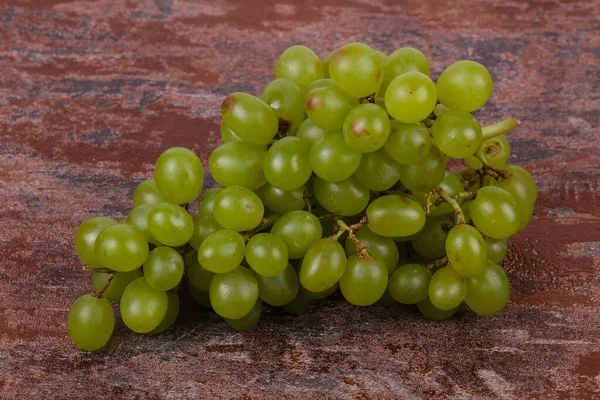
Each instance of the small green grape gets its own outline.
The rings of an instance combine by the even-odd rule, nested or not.
[[[351,304],[359,306],[366,306],[374,304],[382,297],[386,290],[388,282],[388,271],[384,261],[378,257],[362,258],[356,256],[352,256],[347,259],[346,268],[339,282],[341,292],[345,299]]]
[[[452,110],[444,113],[437,118],[434,122],[431,130],[434,141],[440,150],[451,157],[459,159],[464,159],[474,154],[479,149],[483,142],[481,126],[475,118],[470,114],[463,111]]]
[[[422,265],[418,264],[406,264],[397,268],[389,278],[388,291],[392,298],[399,303],[404,304],[416,304],[421,302],[427,298],[429,286],[432,275],[430,271]]]
[[[388,138],[390,131],[390,122],[387,112],[376,104],[367,103],[359,105],[351,110],[345,118],[343,126],[343,134],[345,142],[352,150],[362,153],[369,153],[377,150],[385,144]]]
[[[262,310],[262,302],[259,298],[255,303],[251,311],[246,315],[238,319],[234,319],[224,318],[227,324],[237,331],[246,332],[254,330],[258,325],[260,318]]]
[[[310,150],[310,165],[317,176],[327,181],[336,182],[349,178],[359,168],[362,154],[353,150],[347,145],[342,135],[338,132],[330,132],[314,142]]]
[[[444,310],[450,310],[459,306],[465,298],[467,290],[464,278],[460,275],[451,267],[443,267],[434,273],[431,279],[428,292],[431,303],[437,308]]]
[[[223,118],[223,122],[240,138],[245,142],[260,145],[265,145],[271,142],[279,128],[277,113],[262,100],[247,93],[240,92],[236,92],[227,96],[222,103],[221,112]]]
[[[476,193],[476,197],[472,202],[470,209],[471,218],[476,228],[484,235],[497,239],[501,239],[506,238],[518,232],[520,225],[520,214],[517,202],[511,194],[502,188],[491,186],[487,186],[479,189]]]
[[[107,227],[117,224],[117,221],[108,217],[94,217],[82,223],[78,228],[75,235],[74,240],[75,249],[78,256],[82,262],[93,268],[100,268],[103,266],[99,258],[95,252],[95,245],[99,234]]]
[[[136,187],[134,191],[133,199],[134,203],[134,207],[144,204],[155,205],[163,202],[167,202],[167,200],[161,193],[158,188],[154,179],[148,179],[139,183]]]
[[[483,270],[487,263],[488,256],[486,243],[478,230],[469,225],[463,224],[454,227],[449,233],[445,243],[448,260],[457,273],[465,277],[473,277],[479,275]]]
[[[400,173],[398,163],[392,159],[384,149],[380,149],[374,152],[363,154],[359,166],[355,172],[355,176],[361,184],[371,191],[384,191],[390,189],[398,182]]]
[[[308,93],[305,99],[305,110],[307,115],[315,125],[327,131],[338,131],[342,129],[346,117],[351,110],[359,104],[359,100],[345,93],[337,87],[324,87],[315,89]]]
[[[233,319],[239,319],[247,315],[252,309],[258,299],[258,285],[256,280],[252,273],[246,268],[240,266],[232,271],[225,273],[215,275],[211,281],[209,290],[210,302],[215,312],[224,318]]]
[[[300,282],[305,289],[314,292],[321,292],[333,286],[342,276],[346,267],[346,256],[343,248],[338,242],[328,238],[324,238],[316,241],[310,245],[303,259],[300,270],[299,275]]]
[[[157,327],[150,331],[151,334],[155,334],[160,333],[166,330],[173,325],[177,318],[179,314],[180,304],[179,298],[177,294],[172,292],[166,292],[168,300],[167,312]]]
[[[280,217],[274,224],[271,229],[271,233],[283,240],[287,247],[290,259],[298,259],[304,257],[310,245],[322,237],[322,227],[317,217],[306,211],[299,210],[290,212]]]
[[[194,201],[199,195],[202,189],[204,182],[204,169],[200,160],[195,153],[188,149],[180,147],[174,147],[166,150],[161,154],[156,162],[154,174],[156,185],[162,195],[169,202],[177,204],[184,204]]]
[[[210,171],[215,181],[224,187],[236,185],[246,187],[252,190],[258,189],[266,183],[266,179],[264,175],[263,169],[266,152],[266,147],[262,145],[258,145],[250,143],[236,142],[231,142],[217,147],[211,154],[209,160]]]
[[[282,306],[291,302],[296,298],[299,290],[299,282],[298,277],[293,267],[288,263],[285,269],[278,275],[271,277],[266,276],[256,273],[254,274],[258,284],[260,299],[271,306]]]
[[[437,148],[433,147],[427,155],[424,160],[418,163],[409,165],[400,165],[400,180],[404,186],[412,192],[426,192],[432,190],[441,183],[445,175],[447,159],[441,154]]]
[[[169,203],[162,203],[153,207],[148,216],[148,227],[151,235],[159,242],[169,246],[180,246],[186,243],[191,239],[194,232],[194,221],[190,214],[183,208],[177,205]]]
[[[504,168],[510,173],[509,177],[500,181],[497,186],[503,189],[512,195],[516,202],[518,207],[520,224],[519,225],[519,231],[525,228],[533,216],[535,202],[537,197],[537,189],[534,181],[530,174],[527,171],[520,167],[515,165],[508,165]]]
[[[440,217],[428,217],[423,228],[411,241],[412,246],[416,253],[424,257],[431,259],[439,259],[446,256],[446,243],[448,235],[454,225],[452,218],[445,216]]]
[[[485,67],[475,61],[463,60],[454,63],[447,67],[442,73],[438,79],[437,84],[437,91],[440,102],[449,109],[471,112],[478,109],[484,105],[491,96],[493,82],[490,74]]]
[[[321,128],[316,125],[307,117],[299,126],[296,132],[296,136],[304,141],[308,144],[310,149],[316,140],[325,135],[327,131]]]
[[[223,228],[222,226],[218,224],[212,215],[207,215],[203,216],[201,215],[194,218],[194,230],[192,236],[188,242],[192,247],[193,249],[197,250],[205,239],[211,234]]]
[[[386,109],[393,118],[404,123],[415,123],[421,121],[429,116],[435,107],[437,100],[436,86],[428,76],[419,72],[408,72],[398,76],[391,81],[385,93],[385,99]]]
[[[208,291],[203,291],[190,284],[188,286],[188,290],[194,302],[204,308],[209,309],[213,309],[210,303],[210,299]]]
[[[400,257],[399,249],[393,239],[379,235],[371,231],[368,226],[363,226],[354,234],[360,243],[364,245],[371,256],[375,256],[384,261],[389,275],[397,268]],[[344,244],[346,253],[348,257],[359,255],[354,242],[348,237],[347,237]]]
[[[277,188],[283,190],[291,190],[296,189],[304,185],[308,180],[312,173],[312,169],[309,159],[309,152],[310,148],[302,139],[295,137],[285,137],[275,142],[269,149],[265,158],[264,173],[268,183]]]
[[[507,239],[496,239],[485,237],[484,238],[487,248],[488,259],[492,261],[497,264],[502,263],[506,256],[508,251],[507,246]]]
[[[283,272],[288,264],[289,255],[287,247],[284,241],[276,235],[269,233],[260,233],[251,237],[246,246],[245,253],[246,260],[251,268],[259,274],[266,277],[273,277],[277,276]]]
[[[176,251],[169,247],[161,246],[152,250],[149,254],[143,266],[144,276],[148,285],[157,290],[164,291],[170,290],[176,287],[181,280],[184,270],[184,262],[182,256]]]
[[[210,216],[213,214],[213,210],[214,200],[217,194],[220,192],[221,188],[215,187],[216,188],[211,188],[204,191],[201,196],[198,203],[198,212],[200,216]]]
[[[279,189],[269,184],[267,184],[256,191],[256,193],[262,201],[264,205],[264,207],[271,210],[277,214],[282,215],[288,212],[303,209],[306,205],[306,201],[304,198],[306,190],[306,186],[302,186],[296,189],[285,191]]]
[[[329,74],[338,87],[353,97],[360,98],[374,94],[380,86],[383,78],[383,62],[374,50],[365,44],[356,42],[343,45],[332,53],[328,68]]]
[[[187,253],[185,259],[187,267],[187,275],[190,285],[199,290],[204,292],[208,292],[209,290],[210,283],[215,275],[215,273],[207,270],[201,266],[198,260],[198,256],[196,251]]]
[[[370,197],[370,191],[360,183],[356,177],[352,176],[342,181],[334,182],[328,182],[316,176],[313,186],[315,196],[320,205],[327,210],[332,213],[343,216],[348,216],[357,215],[367,207]]]
[[[307,89],[307,93],[309,93],[313,90],[314,90],[327,87],[336,87],[335,83],[332,79],[328,78],[322,78],[324,79],[319,79],[314,81],[309,85]]]
[[[383,236],[389,237],[410,236],[420,231],[423,227],[425,223],[425,214],[422,207],[415,201],[405,196],[395,195],[387,195],[378,198],[370,203],[366,212],[369,221],[368,226],[373,232]]]
[[[284,311],[292,315],[300,315],[304,313],[309,310],[313,300],[300,290],[298,294],[290,303],[283,306]]]
[[[69,312],[67,325],[70,337],[73,343],[82,350],[93,351],[100,349],[108,342],[114,330],[114,325],[115,321],[113,308],[108,300],[103,298],[97,298],[90,294],[86,294],[78,298],[73,304]]]
[[[390,121],[390,134],[388,140],[384,145],[384,149],[389,156],[398,163],[407,165],[420,163],[424,161],[429,153],[431,146],[431,139],[428,131],[425,125],[420,122],[409,124],[402,123],[397,121]]]
[[[143,233],[138,229],[133,226],[126,224],[115,224],[104,228],[97,237],[95,243],[95,256],[102,266],[118,272],[125,272],[134,270],[140,267],[146,259],[149,251],[149,247]]]
[[[456,307],[449,310],[443,310],[438,308],[434,306],[429,298],[427,298],[417,304],[417,307],[420,313],[427,318],[433,320],[445,320],[451,317],[459,310],[459,306]]]
[[[490,261],[482,273],[475,277],[470,278],[466,280],[467,292],[465,299],[466,305],[479,315],[490,315],[498,312],[505,308],[510,297],[510,287],[508,277],[501,267]]]
[[[324,78],[323,65],[318,56],[308,47],[301,45],[294,45],[285,50],[281,55],[277,61],[275,69],[275,74],[276,78],[285,78],[295,83],[302,91],[306,91],[307,88],[313,81]]]
[[[428,76],[431,74],[429,62],[426,56],[420,51],[414,48],[409,47],[405,47],[396,50],[385,59],[384,68],[383,81],[379,93],[384,94],[391,81],[398,76],[404,73],[411,72],[420,72]]]
[[[240,186],[231,186],[221,190],[216,196],[214,201],[213,212],[214,217],[218,224],[225,228],[232,229],[240,232],[252,229],[256,227],[261,223],[264,213],[264,207],[261,200],[255,193],[248,189]]]
[[[284,134],[295,132],[298,127],[305,117],[304,104],[304,96],[300,88],[293,82],[287,79],[276,79],[268,84],[264,89],[261,95],[261,99],[274,110],[279,120],[280,131]]]
[[[167,292],[154,289],[147,283],[144,277],[140,277],[131,282],[125,290],[121,299],[120,306],[120,310],[123,321],[128,328],[137,333],[148,333],[157,328],[167,314],[169,301]]]
[[[211,234],[203,241],[198,250],[198,260],[200,265],[207,270],[216,273],[226,273],[232,271],[240,265],[244,257],[245,247],[245,241],[241,234],[234,230],[230,229],[222,229]]]
[[[326,298],[330,296],[334,293],[336,292],[339,287],[339,282],[336,282],[333,286],[326,290],[319,292],[312,292],[308,290],[301,286],[300,287],[300,291],[304,294],[309,298],[313,300],[321,300]]]
[[[143,233],[145,238],[147,242],[152,243],[156,243],[158,244],[156,239],[152,235],[149,229],[148,220],[148,215],[155,205],[149,204],[140,204],[132,209],[127,216],[126,223],[130,225],[134,226]]]
[[[132,271],[124,272],[113,272],[113,277],[108,286],[104,291],[102,295],[105,298],[110,301],[120,301],[123,293],[130,282],[143,275],[141,268],[139,268]],[[101,291],[107,284],[111,274],[106,272],[92,271],[91,276],[92,285],[95,292]]]

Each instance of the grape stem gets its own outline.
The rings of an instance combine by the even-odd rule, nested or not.
[[[444,258],[439,259],[425,265],[425,268],[429,269],[446,266],[449,262],[447,257],[442,257]]]
[[[99,291],[95,293],[95,297],[100,298],[102,298],[102,296],[105,291],[109,286],[114,276],[114,272],[110,272],[106,283],[103,288]]]
[[[262,232],[272,227],[275,222],[279,217],[279,215],[272,215],[270,216],[262,219],[259,225],[255,228],[248,231],[242,233],[242,235],[247,242],[252,236],[253,236],[258,233]]]
[[[481,149],[475,153],[475,156],[483,165],[481,169],[484,175],[486,174],[491,176],[495,178],[501,177],[505,179],[509,177],[509,173],[505,170],[500,169],[493,167],[489,165],[486,157]]]
[[[476,196],[476,192],[464,191],[466,192],[462,192],[458,193],[452,195],[452,198],[457,199],[462,199],[460,198],[474,200]]]
[[[336,222],[340,229],[335,235],[337,240],[343,231],[348,232],[349,237],[353,242],[357,251],[359,254],[359,258],[366,259],[371,258],[371,256],[368,252],[366,247],[363,243],[359,241],[357,237],[355,236],[354,231],[358,229],[368,223],[367,217],[365,215],[358,223],[349,226],[342,220],[338,218]]]
[[[454,198],[439,185],[435,190],[443,201],[444,201],[451,205],[455,213],[455,217],[456,225],[464,224],[466,223],[463,211],[458,203],[455,198]]]
[[[307,211],[310,213],[312,213],[312,205],[309,199],[308,193],[305,191],[304,191],[302,196],[307,208]]]
[[[484,141],[493,137],[501,135],[510,131],[516,128],[521,122],[514,118],[510,118],[500,122],[482,127],[482,137]]]

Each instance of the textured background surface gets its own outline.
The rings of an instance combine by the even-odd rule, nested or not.
[[[600,108],[600,3],[596,1],[461,1],[455,2],[370,0],[334,1],[223,1],[161,0],[149,1],[1,0],[0,5],[0,399],[52,398],[163,399],[175,398],[274,399],[559,398],[600,399],[600,137],[598,127]],[[356,309],[335,298],[316,305],[310,313],[295,319],[276,310],[266,312],[259,331],[238,335],[215,317],[188,304],[176,328],[155,337],[134,335],[120,323],[107,350],[90,355],[77,351],[67,337],[65,322],[69,303],[89,289],[89,279],[70,245],[77,225],[90,216],[102,214],[123,218],[132,205],[131,196],[136,183],[151,175],[152,163],[164,148],[175,145],[193,148],[204,160],[218,143],[219,105],[226,93],[241,90],[257,94],[271,78],[277,54],[294,43],[308,44],[321,56],[337,45],[358,39],[385,51],[407,45],[418,47],[431,57],[434,78],[451,62],[466,57],[485,63],[496,80],[492,101],[476,115],[485,124],[514,115],[525,123],[511,134],[514,161],[532,171],[540,191],[534,222],[511,241],[507,268],[513,288],[512,302],[502,314],[482,319],[466,312],[447,322],[425,322],[412,310],[400,307]]]

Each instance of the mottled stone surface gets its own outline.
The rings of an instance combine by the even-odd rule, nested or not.
[[[423,399],[427,398],[600,399],[600,136],[598,128],[600,109],[600,2],[585,0],[512,1],[270,0],[225,1],[159,0],[151,1],[1,0],[0,5],[0,399],[56,398],[61,399]],[[319,303],[305,316],[293,317],[268,309],[258,331],[242,334],[232,331],[224,322],[186,302],[178,326],[156,337],[131,334],[120,321],[107,349],[93,354],[77,351],[67,337],[65,322],[69,305],[78,296],[90,290],[89,277],[73,252],[72,239],[77,225],[90,216],[104,214],[122,218],[132,205],[131,196],[136,183],[151,175],[152,163],[164,148],[177,145],[193,148],[205,160],[218,142],[219,104],[229,91],[258,92],[272,78],[276,55],[294,43],[307,44],[321,55],[347,41],[362,41],[388,52],[405,45],[418,47],[431,57],[434,77],[450,62],[466,57],[486,64],[496,81],[492,101],[476,115],[487,124],[513,115],[524,122],[512,135],[513,161],[531,170],[541,190],[532,224],[511,241],[507,269],[513,288],[511,304],[500,315],[484,318],[465,312],[445,323],[422,320],[413,309],[373,307],[362,310],[345,304],[338,296]]]

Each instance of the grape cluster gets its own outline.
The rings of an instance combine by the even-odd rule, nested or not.
[[[257,327],[264,303],[297,315],[308,310],[312,302],[338,291],[352,305],[367,306],[377,302],[414,304],[425,317],[439,320],[451,317],[464,302],[476,314],[489,315],[504,309],[509,299],[509,282],[501,264],[507,253],[507,238],[523,229],[531,219],[537,191],[530,173],[515,165],[508,165],[510,146],[504,134],[519,125],[513,118],[482,128],[471,112],[483,106],[492,93],[492,78],[484,66],[472,61],[458,61],[445,69],[434,84],[426,56],[414,48],[400,48],[388,56],[362,43],[347,43],[321,59],[306,46],[291,46],[277,60],[275,76],[258,98],[248,93],[231,93],[222,103],[221,145],[212,152],[209,161],[210,173],[219,186],[204,191],[204,168],[199,158],[187,148],[170,148],[158,157],[153,178],[139,183],[133,195],[134,206],[124,222],[103,216],[84,221],[75,234],[75,250],[90,272],[94,292],[77,298],[70,311],[67,324],[72,341],[83,350],[97,350],[106,344],[113,332],[115,320],[111,302],[117,302],[124,325],[139,334],[165,331],[178,318],[180,286],[184,286],[198,304],[214,310],[232,327],[243,332]],[[465,160],[465,169],[453,173],[446,168],[449,158]],[[199,195],[197,213],[188,210]]]

